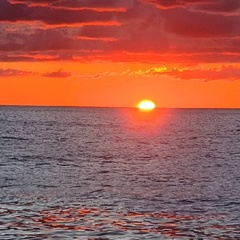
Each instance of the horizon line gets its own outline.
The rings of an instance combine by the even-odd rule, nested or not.
[[[119,108],[126,108],[139,109],[135,106],[91,106],[85,105],[81,106],[77,105],[40,105],[22,104],[0,104],[0,107],[32,107],[45,108],[43,107],[52,108],[110,108],[114,109]],[[163,109],[188,109],[192,110],[196,109],[209,110],[213,109],[220,110],[240,110],[240,107],[157,107],[155,108],[156,110]]]

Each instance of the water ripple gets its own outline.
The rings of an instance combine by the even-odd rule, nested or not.
[[[0,234],[0,239],[87,239],[91,240],[102,239],[189,239],[223,240],[240,239],[240,179],[239,175],[240,163],[239,110],[182,110],[168,111],[156,110],[151,117],[131,109],[64,108],[0,107]]]
[[[198,215],[190,215],[165,212],[132,212],[112,211],[99,208],[75,208],[77,207],[66,208],[59,206],[54,206],[50,208],[37,209],[31,202],[27,205],[3,205],[0,207],[1,225],[1,234],[7,239],[11,239],[16,238],[21,239],[25,239],[26,233],[31,237],[38,237],[42,236],[49,237],[57,236],[61,237],[68,236],[80,236],[86,239],[103,239],[100,237],[104,236],[108,239],[115,239],[122,236],[124,239],[134,237],[141,236],[145,238],[184,239],[200,238],[207,239],[221,239],[226,236],[229,239],[238,239],[240,232],[239,224],[226,224],[224,215],[217,219],[215,215],[208,215],[204,216]]]

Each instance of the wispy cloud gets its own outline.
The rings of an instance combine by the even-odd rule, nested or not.
[[[73,76],[71,75],[73,74],[69,72],[65,72],[61,70],[53,72],[49,72],[42,74],[43,77],[56,78],[65,78]]]
[[[20,76],[26,76],[33,75],[34,73],[29,71],[25,71],[14,69],[1,69],[0,67],[0,77],[5,77]]]
[[[164,65],[162,66],[156,67],[145,70],[140,70],[142,69],[136,70],[126,69],[125,71],[119,72],[110,72],[108,71],[100,73],[79,75],[78,77],[85,78],[103,78],[116,76],[121,77],[127,76],[130,77],[159,77],[161,81],[161,77],[169,77],[178,79],[189,80],[200,80],[205,81],[224,80],[229,81],[236,80],[240,80],[240,65],[233,65],[223,66],[220,68],[206,68],[206,65],[204,68],[197,66],[194,67],[190,66],[183,66],[169,67]]]
[[[220,80],[240,80],[240,66],[234,66],[230,65],[228,66],[223,66],[220,68],[199,68],[201,67],[190,68],[186,67],[184,68],[178,67],[170,68],[163,66],[149,69],[145,71],[136,71],[131,72],[127,73],[130,74],[134,76],[165,76],[172,77],[180,79],[189,80],[194,80],[194,79],[207,81]]]

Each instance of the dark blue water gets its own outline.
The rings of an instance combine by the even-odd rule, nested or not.
[[[0,108],[0,239],[219,239],[240,239],[240,110],[157,110],[147,113],[142,113],[135,109],[79,108],[1,107]]]

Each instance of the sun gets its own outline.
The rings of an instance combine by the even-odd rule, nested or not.
[[[138,105],[137,106],[139,110],[144,111],[150,111],[154,110],[156,106],[154,102],[150,100],[146,99],[141,101],[140,101]]]

